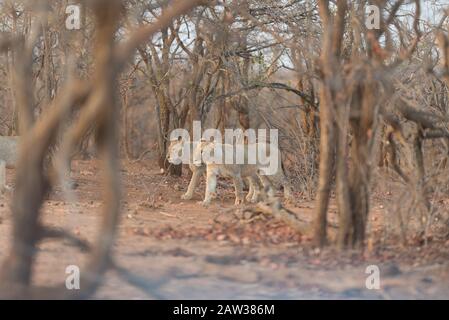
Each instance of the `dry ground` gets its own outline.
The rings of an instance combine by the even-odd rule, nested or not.
[[[323,299],[346,298],[378,299],[421,298],[449,299],[449,242],[432,240],[427,246],[419,243],[414,246],[402,247],[394,241],[388,241],[381,247],[374,242],[364,253],[354,252],[339,254],[332,247],[321,251],[312,248],[308,235],[299,235],[281,222],[260,216],[248,217],[234,208],[230,182],[222,181],[219,186],[220,199],[207,209],[198,204],[204,184],[197,191],[195,200],[187,201],[179,199],[189,183],[187,171],[181,179],[161,176],[147,161],[136,163],[123,163],[121,173],[123,180],[123,214],[115,249],[115,256],[118,262],[129,269],[139,282],[139,276],[149,281],[154,289],[152,297],[125,282],[112,271],[107,273],[104,284],[94,297],[101,299],[117,298],[132,299],[163,298],[180,299]],[[73,168],[73,179],[78,185],[70,202],[58,189],[51,195],[44,208],[44,223],[69,229],[83,238],[93,241],[96,235],[101,195],[101,172],[96,161],[75,161]],[[84,254],[65,244],[50,241],[40,244],[35,274],[35,283],[55,284],[64,282],[66,265],[78,265],[83,273]],[[4,259],[10,242],[11,220],[9,206],[10,193],[0,197],[0,259]],[[381,290],[369,290],[365,287],[366,267],[372,264],[379,265],[381,272]],[[372,234],[381,233],[382,201],[381,197],[374,201],[369,223]],[[288,206],[303,220],[312,221],[313,202],[298,201],[295,206]],[[335,207],[330,208],[333,224],[329,232],[334,232],[336,220]],[[8,170],[8,184],[13,185],[13,170]]]

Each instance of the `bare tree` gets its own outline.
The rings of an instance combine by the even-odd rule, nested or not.
[[[168,26],[174,18],[203,3],[202,1],[184,1],[173,4],[154,24],[143,26],[133,32],[124,44],[116,44],[115,36],[123,9],[123,2],[118,0],[110,1],[98,0],[90,2],[90,7],[95,16],[96,30],[95,71],[89,83],[74,79],[66,84],[39,120],[35,121],[32,109],[33,104],[28,93],[32,86],[27,81],[32,63],[31,53],[40,30],[39,19],[35,24],[36,31],[31,38],[4,46],[15,50],[19,49],[21,62],[17,64],[16,93],[22,131],[20,153],[17,165],[16,188],[14,193],[12,207],[14,223],[12,245],[7,259],[2,267],[0,275],[2,296],[29,298],[85,298],[94,293],[107,269],[114,266],[111,256],[111,248],[119,218],[120,184],[118,174],[117,117],[119,104],[113,94],[118,74],[140,45],[156,32]],[[35,258],[35,245],[45,238],[67,238],[83,248],[88,246],[74,236],[62,230],[54,230],[41,224],[39,219],[41,206],[45,194],[52,186],[49,171],[43,169],[44,159],[55,140],[58,130],[68,114],[75,106],[81,109],[79,117],[65,133],[58,153],[55,157],[53,171],[63,175],[64,164],[73,149],[91,126],[95,126],[97,132],[96,139],[103,161],[105,171],[103,219],[97,241],[90,248],[90,258],[82,277],[82,290],[76,293],[60,289],[61,287],[39,288],[32,286],[32,269]]]

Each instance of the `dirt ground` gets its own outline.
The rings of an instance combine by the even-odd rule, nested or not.
[[[114,255],[118,263],[128,269],[137,280],[152,288],[151,295],[125,282],[113,270],[107,273],[103,284],[94,297],[98,299],[146,299],[150,298],[185,299],[399,299],[449,299],[449,242],[443,240],[403,247],[396,241],[385,242],[382,247],[375,243],[368,246],[364,253],[356,252],[338,253],[332,246],[322,251],[312,248],[309,235],[298,234],[280,221],[262,216],[248,217],[233,206],[232,185],[226,181],[219,181],[219,198],[207,209],[199,204],[204,183],[197,189],[195,199],[190,201],[181,200],[180,196],[187,189],[189,174],[187,169],[182,178],[165,177],[151,167],[152,163],[144,161],[138,163],[122,162],[123,194],[123,210]],[[100,215],[101,197],[101,172],[96,161],[76,161],[73,166],[73,179],[78,186],[68,198],[59,189],[54,192],[44,206],[44,223],[65,228],[90,241],[96,240]],[[78,265],[82,273],[86,254],[62,242],[47,241],[39,245],[34,281],[38,284],[63,284],[66,278],[65,270],[68,265]],[[0,199],[0,259],[5,260],[10,241],[11,218],[9,209],[10,193],[4,193]],[[300,219],[311,223],[314,203],[298,199],[297,203],[287,207],[295,212]],[[375,199],[370,217],[370,233],[381,233],[382,199]],[[379,265],[381,289],[366,289],[366,267],[370,265]],[[330,206],[331,235],[337,226],[335,207]],[[14,169],[7,172],[7,183],[13,187]]]

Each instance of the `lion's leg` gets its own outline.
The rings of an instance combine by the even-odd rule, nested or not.
[[[217,178],[217,174],[214,169],[210,170],[208,167],[207,171],[206,182],[206,186],[205,197],[203,201],[203,205],[209,205],[212,199],[215,196],[216,192]]]
[[[249,190],[247,196],[245,198],[246,201],[249,202],[250,202],[253,196],[254,192],[254,185],[252,180],[251,177],[248,177],[246,180],[249,186]]]
[[[203,172],[203,170],[199,169],[193,169],[192,171],[192,175],[187,191],[184,195],[181,196],[181,198],[185,200],[189,200],[193,198],[194,192],[199,182],[199,180]]]
[[[233,178],[233,180],[235,188],[235,205],[239,205],[243,203],[243,182],[240,174],[236,174]]]
[[[259,174],[259,177],[262,183],[264,190],[264,195],[269,198],[273,198],[275,195],[275,190],[273,184],[267,176]]]
[[[293,202],[294,200],[294,196],[292,191],[292,187],[289,181],[285,178],[285,181],[283,181],[284,194],[284,198],[289,202]]]
[[[283,172],[282,171],[279,175],[278,179],[280,183],[284,190],[284,199],[288,202],[293,202],[294,200],[294,196],[292,190],[292,186],[290,182]]]
[[[253,191],[252,194],[248,194],[246,198],[247,201],[253,203],[257,203],[259,199],[260,193],[260,186],[258,180],[260,179],[256,176],[252,176],[248,178],[248,180]]]

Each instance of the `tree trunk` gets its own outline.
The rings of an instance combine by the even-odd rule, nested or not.
[[[328,95],[330,94],[324,86],[320,90],[320,148],[319,171],[319,177],[316,203],[314,227],[314,243],[318,246],[325,246],[327,239],[327,214],[334,163],[335,143],[334,133],[335,133],[334,123],[332,116],[328,99]]]

